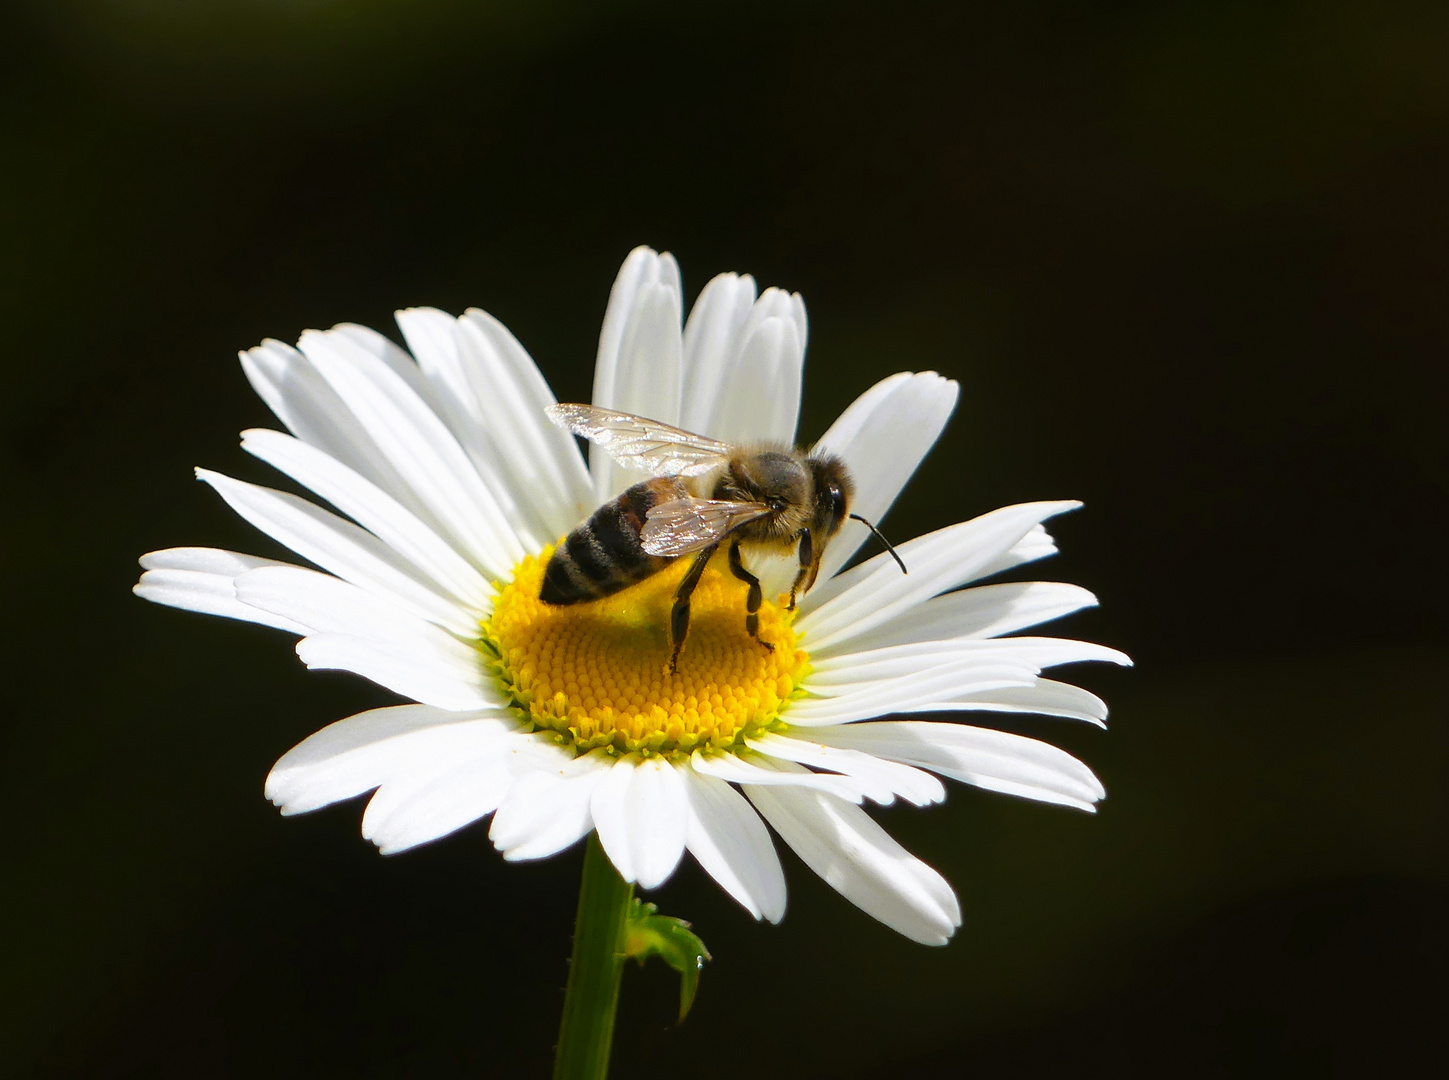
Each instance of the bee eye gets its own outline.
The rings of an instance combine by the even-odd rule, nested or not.
[[[828,491],[831,501],[831,510],[833,521],[838,524],[844,520],[846,513],[846,497],[838,484],[832,483],[828,486]]]

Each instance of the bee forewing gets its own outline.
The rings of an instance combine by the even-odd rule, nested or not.
[[[645,552],[658,556],[676,556],[699,550],[717,542],[738,527],[769,513],[769,507],[760,503],[689,498],[674,500],[656,505],[649,510],[640,536]]]
[[[733,451],[728,444],[656,421],[626,413],[584,404],[562,403],[549,406],[545,410],[550,420],[599,446],[625,467],[662,475],[697,476],[725,463]]]

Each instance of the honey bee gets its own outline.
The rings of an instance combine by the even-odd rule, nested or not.
[[[741,545],[795,553],[799,566],[789,593],[789,609],[794,610],[797,593],[813,586],[827,544],[848,518],[862,522],[877,536],[905,573],[904,563],[875,525],[849,510],[854,487],[844,463],[833,455],[808,453],[781,445],[735,446],[642,417],[584,404],[556,404],[546,410],[551,421],[596,444],[624,466],[649,471],[655,478],[636,483],[571,530],[546,567],[539,599],[550,605],[568,605],[607,597],[648,578],[689,553],[695,557],[675,592],[670,619],[671,655],[666,669],[673,675],[688,632],[691,596],[711,556],[728,540],[728,565],[734,576],[747,584],[746,631],[769,651],[774,646],[758,637],[761,581],[742,564]]]

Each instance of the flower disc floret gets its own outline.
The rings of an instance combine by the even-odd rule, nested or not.
[[[493,672],[516,709],[537,727],[557,732],[559,742],[581,753],[596,747],[685,757],[696,748],[727,750],[742,744],[743,739],[775,728],[808,668],[808,655],[796,647],[792,612],[766,600],[759,613],[759,642],[745,630],[746,586],[729,574],[720,554],[707,566],[692,596],[688,639],[675,674],[667,673],[669,615],[677,587],[688,567],[688,558],[611,597],[568,606],[548,605],[538,597],[552,547],[518,564],[512,582],[500,587],[493,613],[483,626],[483,644]]]

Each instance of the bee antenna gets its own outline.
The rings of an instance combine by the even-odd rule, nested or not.
[[[904,575],[908,572],[906,566],[896,550],[889,541],[873,523],[858,514],[850,513],[848,517],[864,524],[881,542],[900,567]]]

